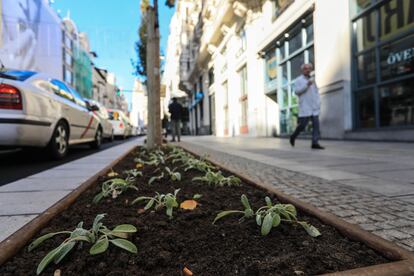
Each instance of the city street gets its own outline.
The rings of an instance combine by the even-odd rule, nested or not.
[[[115,146],[124,143],[129,140],[115,140],[113,143],[103,143],[100,150],[91,149],[88,145],[77,145],[70,148],[68,155],[62,160],[56,161],[49,158],[45,152],[40,149],[36,149],[24,150],[18,149],[15,151],[0,151],[0,186],[7,184],[43,171],[81,158]]]

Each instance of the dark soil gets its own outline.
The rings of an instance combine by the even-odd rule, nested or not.
[[[246,194],[254,209],[264,205],[264,197],[269,193],[245,184],[239,187],[222,187],[216,188],[191,181],[192,177],[202,175],[198,172],[181,172],[183,177],[182,182],[161,181],[149,186],[147,183],[156,168],[151,166],[147,166],[142,169],[145,176],[137,179],[139,191],[130,190],[116,199],[105,199],[98,205],[92,204],[92,199],[100,190],[100,184],[110,177],[102,176],[96,185],[81,196],[72,206],[50,222],[36,237],[46,233],[74,229],[78,222],[85,221],[85,228],[89,228],[97,214],[106,213],[103,223],[110,228],[120,224],[133,224],[138,228],[138,232],[128,239],[138,246],[138,254],[134,255],[112,246],[105,253],[95,256],[88,255],[89,246],[80,250],[74,250],[58,265],[51,264],[42,274],[51,276],[56,269],[61,269],[62,276],[71,275],[182,275],[183,267],[187,267],[196,275],[313,275],[350,269],[389,262],[388,260],[361,243],[349,240],[332,227],[304,214],[299,214],[297,219],[307,221],[319,229],[323,235],[313,239],[300,227],[289,224],[283,224],[273,229],[268,236],[262,236],[254,220],[239,223],[237,216],[225,218],[213,225],[212,221],[220,210],[242,209],[239,196]],[[186,199],[191,199],[194,194],[203,194],[198,201],[200,205],[193,211],[174,209],[174,219],[169,220],[164,210],[142,212],[143,205],[130,206],[128,203],[138,196],[153,196],[156,191],[163,193],[173,192],[177,188],[181,189],[177,197],[180,202]],[[34,275],[38,264],[45,255],[63,241],[64,237],[57,237],[46,242],[29,254],[26,247],[0,268],[0,275]],[[118,172],[135,167],[133,152],[113,169]],[[167,164],[171,169],[179,165]],[[273,202],[277,201],[273,195]]]

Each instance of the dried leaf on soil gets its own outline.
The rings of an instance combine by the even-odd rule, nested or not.
[[[187,200],[183,201],[180,205],[180,208],[183,209],[188,210],[192,210],[196,208],[198,203],[197,201],[193,200]]]

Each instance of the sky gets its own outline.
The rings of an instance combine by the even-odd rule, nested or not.
[[[123,88],[126,97],[129,103],[131,102],[131,92],[133,88],[135,76],[133,74],[133,70],[130,59],[136,60],[137,56],[134,49],[134,44],[138,39],[137,31],[141,20],[140,9],[140,0],[55,0],[51,6],[63,17],[69,16],[77,25],[78,31],[87,33],[89,38],[91,50],[97,53],[98,57],[94,59],[95,66],[106,69],[110,72],[115,73],[118,86]],[[159,0],[159,11],[161,42],[161,52],[166,54],[169,26],[174,10],[169,8],[164,5],[165,0]]]

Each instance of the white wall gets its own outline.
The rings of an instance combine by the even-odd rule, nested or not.
[[[42,0],[34,0],[30,1],[22,0],[1,0],[2,7],[0,37],[0,57],[4,65],[9,68],[15,69],[41,71],[59,79],[63,78],[62,59],[62,44],[61,23],[60,19],[46,2]]]

